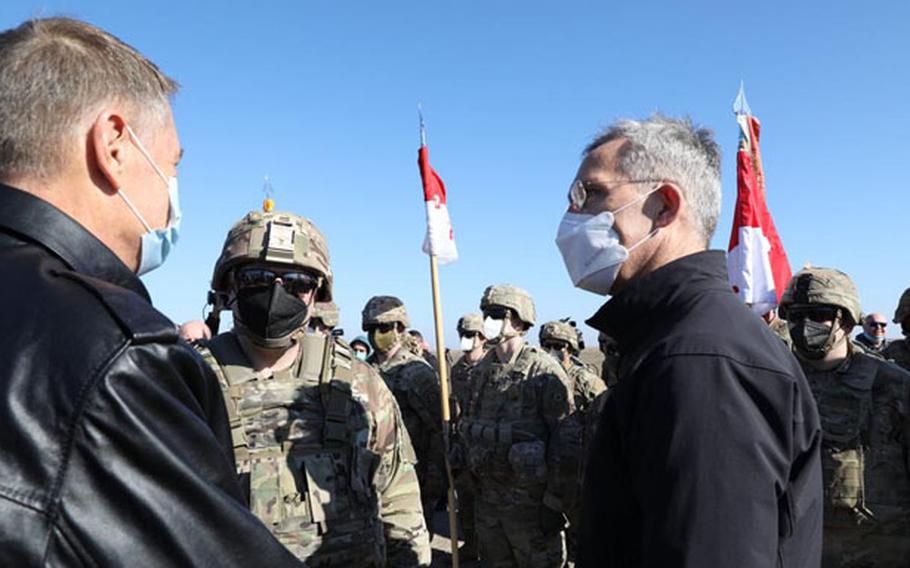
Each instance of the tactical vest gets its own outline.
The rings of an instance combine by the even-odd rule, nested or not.
[[[546,481],[546,444],[548,436],[548,426],[541,414],[542,403],[538,384],[528,380],[529,373],[541,353],[534,347],[525,345],[512,365],[500,363],[493,352],[488,353],[472,374],[473,385],[466,415],[462,418],[459,428],[468,448],[467,464],[482,482],[486,479],[505,484],[524,485],[543,485]]]
[[[855,354],[844,364],[848,367],[822,373],[806,367],[806,375],[818,405],[822,429],[822,458],[826,500],[829,510],[844,510],[853,512],[858,520],[881,520],[901,510],[910,511],[910,484],[904,464],[902,431],[906,419],[905,398],[908,392],[900,374],[889,378],[887,363],[863,354]]]
[[[385,561],[383,529],[378,514],[378,496],[372,482],[380,457],[367,448],[371,423],[365,408],[352,397],[352,383],[355,377],[351,350],[339,341],[319,335],[303,335],[300,341],[300,356],[290,368],[270,374],[254,372],[233,333],[224,333],[196,347],[215,372],[221,384],[229,417],[238,472],[248,484],[251,511],[265,523],[280,541],[309,566],[382,566]]]

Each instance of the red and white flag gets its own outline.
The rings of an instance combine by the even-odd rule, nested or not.
[[[760,123],[751,113],[742,86],[734,104],[734,110],[740,131],[737,158],[737,197],[727,259],[729,278],[735,292],[759,315],[763,315],[776,307],[791,277],[790,265],[766,203],[766,193],[759,145]]]
[[[425,143],[425,135],[421,118],[421,146],[418,153],[418,162],[425,198],[427,217],[427,231],[422,250],[429,255],[435,255],[439,263],[444,264],[453,262],[458,259],[453,230],[447,207],[446,196],[446,190],[442,180],[429,163],[428,149]]]

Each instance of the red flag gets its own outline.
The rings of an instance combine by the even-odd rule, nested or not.
[[[418,163],[423,187],[427,213],[427,232],[422,250],[429,255],[435,255],[440,263],[445,264],[457,260],[458,255],[454,239],[454,235],[446,203],[446,190],[442,180],[430,164],[426,145],[421,145],[418,154]]]
[[[757,314],[762,315],[776,307],[791,277],[791,269],[783,246],[767,206],[763,171],[759,146],[760,124],[757,118],[752,117],[742,86],[733,107],[740,130],[737,158],[737,198],[734,214],[734,220],[728,250],[728,268],[729,278],[734,290]]]

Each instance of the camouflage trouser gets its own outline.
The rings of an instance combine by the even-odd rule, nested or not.
[[[457,493],[458,505],[459,521],[461,529],[461,537],[464,541],[467,549],[477,548],[475,529],[475,481],[472,474],[466,470],[459,473],[455,478],[455,485]]]
[[[543,505],[539,503],[492,503],[483,499],[479,494],[476,503],[476,531],[481,563],[486,568],[561,568],[565,562],[565,548],[562,531],[544,533],[541,524],[541,517],[543,513]]]
[[[889,525],[883,524],[860,527],[824,527],[822,568],[907,568],[910,564],[910,534],[905,523]]]

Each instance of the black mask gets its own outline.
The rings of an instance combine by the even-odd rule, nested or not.
[[[809,319],[805,319],[790,329],[790,335],[796,349],[800,355],[808,359],[816,360],[821,359],[833,348],[835,336],[835,326],[813,321]]]
[[[292,333],[300,328],[306,320],[308,313],[308,305],[294,295],[288,293],[281,284],[276,283],[270,287],[259,286],[241,289],[236,293],[238,314],[244,328],[248,331],[253,341],[267,347],[278,347],[286,343]]]

